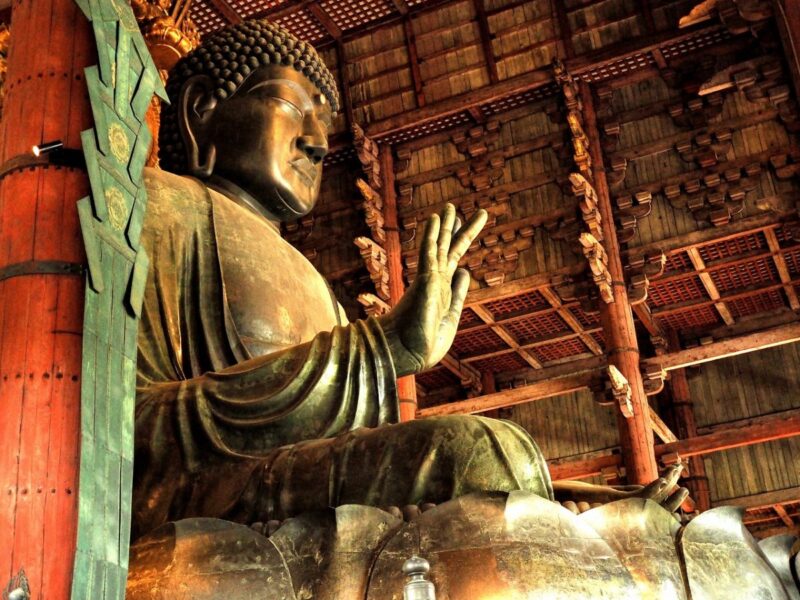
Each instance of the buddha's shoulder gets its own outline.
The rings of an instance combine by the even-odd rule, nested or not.
[[[143,177],[147,192],[147,214],[151,222],[155,219],[162,223],[186,223],[193,220],[198,216],[208,214],[209,197],[206,187],[197,180],[152,168],[145,168]]]

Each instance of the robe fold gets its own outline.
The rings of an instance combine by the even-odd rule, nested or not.
[[[219,517],[246,523],[286,518],[304,511],[351,503],[390,506],[443,501],[469,492],[529,490],[552,499],[552,490],[544,458],[528,434],[513,423],[477,417],[454,416],[399,424],[394,366],[381,327],[374,318],[347,324],[330,288],[306,258],[287,243],[267,220],[197,181],[150,169],[145,172],[149,206],[141,240],[151,260],[138,338],[133,529],[135,538],[170,520],[193,516]]]

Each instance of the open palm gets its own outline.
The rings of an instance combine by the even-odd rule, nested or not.
[[[435,214],[427,220],[420,249],[419,266],[417,277],[396,306],[386,315],[379,319],[387,338],[398,376],[421,372],[433,366],[443,358],[453,342],[469,285],[469,274],[464,268],[458,268],[458,263],[487,221],[487,212],[480,209],[463,228],[458,228],[454,205],[448,203],[440,216]]]

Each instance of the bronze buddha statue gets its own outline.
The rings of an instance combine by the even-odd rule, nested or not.
[[[604,487],[571,482],[552,484],[542,454],[528,433],[514,423],[475,416],[454,416],[399,423],[395,377],[423,371],[441,360],[453,340],[470,278],[458,263],[487,220],[482,210],[460,228],[452,206],[428,220],[420,248],[419,273],[401,300],[386,316],[348,323],[329,286],[304,256],[281,238],[277,223],[309,213],[317,200],[330,123],[339,102],[333,79],[312,47],[264,20],[241,23],[212,35],[172,70],[167,89],[173,104],[162,109],[160,170],[145,170],[148,204],[142,239],[151,262],[138,337],[132,530],[134,535],[128,598],[389,598],[401,592],[400,567],[411,553],[429,553],[441,598],[613,597],[682,598],[691,546],[676,556],[680,528],[672,514],[687,495],[684,489],[672,492],[680,467],[648,486]],[[740,549],[762,571],[758,586],[780,591],[777,581],[737,525],[736,516],[725,513],[728,546]],[[696,565],[720,558],[699,556],[718,529],[714,516],[682,536],[698,540]],[[440,505],[404,524],[396,507]],[[260,524],[284,522],[276,531]]]
[[[149,200],[143,238],[151,263],[139,335],[133,528],[138,536],[168,521],[189,516],[219,517],[244,522],[283,519],[307,510],[350,503],[378,506],[438,503],[470,492],[526,490],[552,500],[553,490],[544,459],[529,434],[513,423],[474,416],[455,416],[397,424],[396,377],[422,371],[438,363],[452,343],[470,279],[457,264],[486,221],[483,210],[457,231],[453,206],[428,220],[421,246],[419,274],[397,306],[385,316],[349,323],[327,284],[306,258],[281,238],[276,222],[307,215],[317,200],[330,123],[339,101],[332,77],[312,47],[267,21],[246,22],[213,35],[174,68],[167,89],[174,103],[162,110],[161,165],[172,173],[148,169],[145,174]],[[640,491],[561,484],[563,500],[607,500],[636,494]],[[676,475],[645,488],[643,494],[664,501]],[[673,509],[684,496],[681,491],[669,500]]]

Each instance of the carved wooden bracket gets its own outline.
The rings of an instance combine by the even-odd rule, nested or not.
[[[688,14],[680,19],[679,26],[685,28],[711,19],[718,16],[723,23],[732,34],[737,35],[749,31],[755,32],[763,27],[772,14],[772,6],[770,0],[704,0],[696,5]]]
[[[372,236],[379,244],[384,244],[386,240],[386,233],[384,227],[384,204],[382,196],[376,191],[366,182],[360,178],[356,180],[356,184],[364,200],[360,207],[364,210],[365,216],[365,220],[372,234]]]
[[[456,175],[463,187],[472,187],[475,191],[487,190],[502,177],[505,160],[503,150],[498,148],[500,124],[496,119],[484,124],[456,132],[451,138],[458,151],[469,158],[468,163],[457,170]]]
[[[609,389],[615,403],[623,416],[627,419],[632,418],[634,414],[632,402],[632,390],[628,381],[615,365],[608,365],[607,369]]]
[[[591,314],[595,315],[599,313],[599,302],[600,302],[598,289],[593,283],[583,280],[575,280],[572,276],[556,275],[551,280],[551,286],[563,303],[579,302],[583,311],[587,314]]]
[[[580,97],[578,85],[573,78],[567,71],[562,61],[556,58],[552,64],[555,79],[561,88],[567,111],[566,119],[568,124],[571,138],[573,154],[572,158],[579,171],[586,177],[591,177],[591,158],[589,152],[589,142],[583,128],[582,103]]]
[[[732,65],[715,74],[702,84],[698,92],[701,97],[731,90],[744,92],[746,98],[753,102],[765,100],[777,110],[781,119],[790,131],[796,132],[800,127],[797,112],[797,104],[793,96],[788,78],[780,58],[776,56],[765,56]]]
[[[659,277],[663,274],[667,259],[666,255],[661,250],[643,255],[631,257],[628,264],[628,274],[629,284],[627,289],[629,300],[632,306],[640,304],[646,301],[648,293],[650,281]]]
[[[390,297],[388,284],[389,280],[389,275],[387,265],[387,256],[385,250],[375,241],[366,237],[360,236],[354,239],[354,243],[359,247],[362,258],[369,273],[378,295],[383,300],[388,301]]]
[[[387,302],[372,293],[362,293],[358,295],[357,299],[360,304],[364,306],[365,312],[370,316],[377,317],[388,313],[391,308]]]
[[[381,170],[379,156],[379,148],[378,144],[368,137],[360,126],[354,123],[352,126],[353,140],[357,156],[362,166],[363,171],[367,178],[368,183],[374,190],[380,190],[382,185],[381,178]]]
[[[659,365],[648,365],[643,373],[643,381],[645,393],[649,396],[658,394],[663,390],[668,374],[666,370]]]
[[[618,233],[618,239],[619,243],[627,243],[635,236],[638,226],[638,221],[648,216],[652,210],[652,194],[647,191],[640,191],[635,193],[617,197],[615,201],[617,208],[616,217],[619,224]]]

